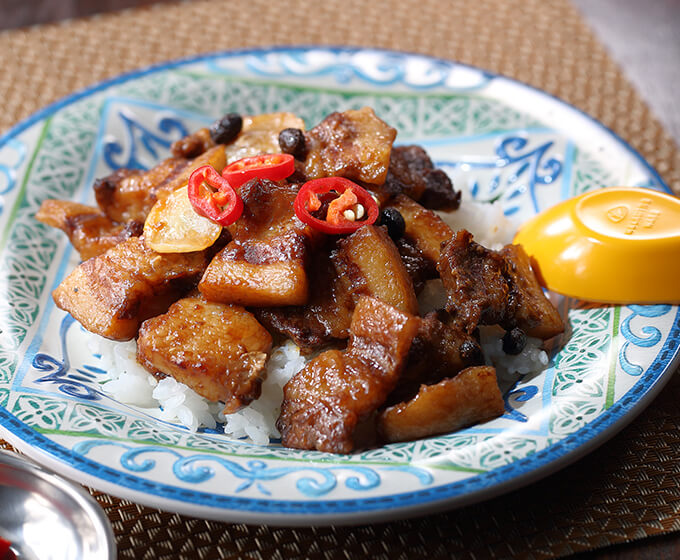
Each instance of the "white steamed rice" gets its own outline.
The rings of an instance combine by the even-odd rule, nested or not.
[[[290,342],[275,348],[269,360],[260,398],[234,414],[223,415],[219,403],[211,403],[171,377],[158,380],[136,362],[136,341],[120,343],[92,335],[90,345],[93,354],[100,355],[100,367],[108,373],[102,388],[117,401],[138,407],[161,420],[182,425],[195,432],[199,427],[214,429],[218,422],[223,424],[225,434],[235,438],[249,438],[253,443],[265,445],[273,438],[281,437],[275,425],[283,397],[283,387],[290,378],[304,367],[306,361],[295,344]],[[438,213],[455,230],[464,228],[473,233],[476,241],[487,247],[496,249],[511,241],[517,226],[504,216],[500,203],[482,204],[464,200],[459,210],[452,213]],[[517,356],[506,355],[502,349],[502,329],[492,327],[481,329],[481,343],[488,364],[496,367],[501,390],[506,391],[519,376],[541,371],[548,364],[548,356],[541,348],[542,341],[530,338],[524,350]],[[441,281],[434,280],[427,283],[419,298],[421,313],[442,307],[444,299]]]

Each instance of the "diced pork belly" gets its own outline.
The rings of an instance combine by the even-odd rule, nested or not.
[[[307,274],[312,280],[309,286],[309,300],[306,306],[269,307],[253,309],[259,320],[269,328],[291,338],[305,353],[320,348],[336,340],[345,340],[349,335],[349,329],[355,304],[352,295],[348,290],[345,283],[340,279],[330,257],[334,244],[329,244],[313,252]]]
[[[405,227],[404,238],[420,251],[424,257],[435,265],[439,260],[441,249],[441,244],[453,237],[454,231],[433,211],[425,208],[420,204],[407,196],[401,194],[394,197],[386,206],[398,210],[404,219]]]
[[[382,185],[387,175],[390,159],[392,144],[396,136],[396,130],[379,119],[371,108],[365,107],[359,110],[332,113],[320,123],[305,134],[306,158],[300,167],[305,176],[311,179],[334,176],[340,176],[374,185]]]
[[[97,208],[65,200],[45,200],[35,216],[37,220],[45,224],[62,230],[68,237],[74,247],[79,253],[82,261],[103,254],[109,249],[128,238],[141,236],[144,224],[134,221],[123,224],[115,223]]]
[[[209,302],[201,297],[187,297],[175,302],[165,314],[145,320],[139,331],[137,359],[149,371],[159,377],[168,375],[183,383],[208,400],[225,402],[224,413],[232,413],[259,397],[267,357],[272,345],[271,335],[258,322],[253,315],[240,306]]]
[[[305,268],[308,256],[308,246],[318,235],[296,217],[293,207],[298,188],[295,184],[277,183],[266,180],[252,180],[242,186],[239,193],[243,199],[244,211],[239,220],[229,227],[233,240],[213,258],[199,285],[199,290],[208,300],[251,306],[273,306],[298,305],[306,303],[308,298],[308,282]]]
[[[454,190],[451,180],[444,171],[435,168],[429,156],[422,147],[411,145],[394,147],[392,151],[388,173],[384,185],[380,190],[393,194],[403,193],[412,199],[420,202],[424,207],[432,209],[455,210],[460,206],[461,192]]]
[[[530,336],[546,340],[564,331],[564,324],[558,311],[546,297],[533,271],[529,257],[521,245],[506,245],[500,252],[507,261],[507,272],[518,302],[515,308],[514,317],[518,326]]]
[[[88,330],[96,334],[115,340],[129,340],[135,337],[141,323],[148,318],[166,311],[169,305],[187,293],[196,283],[207,266],[204,252],[175,254],[158,254],[146,247],[142,238],[133,237],[108,250],[105,254],[90,259],[82,263],[67,276],[53,292],[54,301],[58,307],[68,312]]]
[[[286,128],[292,128],[305,129],[304,121],[292,113],[282,112],[278,113],[270,113],[243,117],[243,123],[241,132],[235,140],[226,145],[225,150],[228,164],[239,159],[269,153],[280,153],[281,151],[278,140],[279,133]]]
[[[352,294],[356,302],[361,296],[366,295],[378,298],[404,313],[417,314],[417,302],[412,281],[396,247],[383,227],[368,225],[360,228],[350,236],[338,242],[338,248],[332,258],[339,277],[346,285],[347,291]]]
[[[447,294],[446,308],[459,326],[470,333],[480,324],[489,325],[498,324],[508,330],[518,327],[532,335],[546,340],[564,331],[564,326],[559,314],[543,293],[530,266],[529,258],[520,246],[509,245],[499,252],[487,249],[474,242],[470,233],[461,229],[442,248],[438,269]]]
[[[189,177],[194,170],[204,165],[211,165],[220,172],[225,165],[224,146],[219,145],[209,149],[194,159],[188,159],[181,157],[172,157],[165,160],[155,167],[147,171],[121,169],[106,177],[97,180],[94,185],[95,197],[98,205],[109,218],[116,222],[126,222],[133,220],[144,222],[148,213],[155,203],[177,189],[187,184]]]
[[[399,311],[393,307],[374,298],[364,297],[357,304],[352,321],[349,344],[345,351],[331,350],[324,352],[311,361],[285,385],[283,403],[277,426],[282,435],[283,446],[347,454],[355,448],[355,432],[359,423],[368,418],[381,406],[396,384],[405,363],[412,340],[418,328],[418,318]]]
[[[453,431],[498,417],[504,413],[504,403],[497,381],[495,368],[487,366],[478,366],[465,369],[453,378],[448,378],[434,385],[423,385],[417,395],[409,401],[388,408],[379,414],[377,421],[378,431],[386,441],[391,442],[412,440]]]

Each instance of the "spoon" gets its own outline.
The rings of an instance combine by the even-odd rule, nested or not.
[[[595,302],[627,304],[634,303],[680,303],[680,198],[648,189],[628,187],[612,187],[586,193],[562,202],[540,213],[522,225],[513,242],[522,245],[531,259],[541,284],[553,291],[572,297]]]

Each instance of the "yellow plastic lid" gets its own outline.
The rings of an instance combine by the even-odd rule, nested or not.
[[[542,212],[524,224],[515,237],[514,242],[522,245],[534,262],[537,274],[542,284],[551,290],[569,296],[585,300],[606,303],[680,303],[680,198],[648,189],[625,187],[613,187],[586,193],[558,204]]]

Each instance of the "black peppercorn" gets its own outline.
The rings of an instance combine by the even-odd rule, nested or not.
[[[386,208],[380,212],[379,221],[379,225],[385,226],[387,228],[388,234],[393,240],[397,240],[404,235],[406,225],[403,217],[399,211],[393,208]]]
[[[214,142],[218,144],[225,144],[230,142],[236,138],[241,131],[243,123],[242,117],[236,113],[229,113],[213,123],[210,127],[210,135]]]
[[[305,159],[306,151],[305,137],[303,131],[297,128],[286,128],[279,133],[278,141],[282,152],[292,155],[299,160]]]
[[[525,346],[527,341],[527,335],[522,329],[515,327],[505,333],[502,339],[502,348],[505,353],[511,355],[516,355],[521,353]]]

